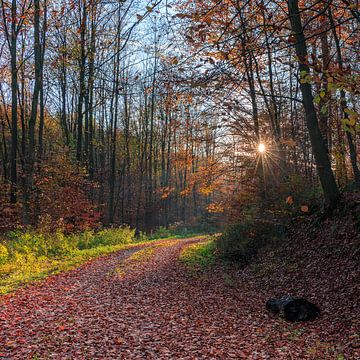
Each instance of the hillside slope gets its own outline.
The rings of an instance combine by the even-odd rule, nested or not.
[[[323,358],[348,359],[360,359],[360,353],[360,197],[353,194],[346,197],[347,206],[335,211],[332,216],[324,220],[319,220],[315,215],[296,220],[286,238],[276,245],[270,245],[263,249],[256,260],[248,267],[238,272],[241,279],[249,278],[259,293],[262,300],[287,294],[298,296],[303,296],[319,305],[322,311],[321,317],[313,322],[295,325],[301,340],[301,334],[310,331],[315,335],[311,340],[317,350],[323,348]],[[304,336],[305,345],[311,349],[309,337]],[[274,319],[270,321],[284,321],[280,319]],[[313,354],[315,358],[320,355]]]

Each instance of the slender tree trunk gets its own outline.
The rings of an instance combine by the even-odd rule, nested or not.
[[[18,135],[18,125],[17,120],[18,116],[17,111],[17,99],[18,85],[17,76],[18,72],[17,67],[17,20],[16,22],[17,16],[16,14],[17,10],[17,0],[12,0],[11,11],[11,35],[10,44],[11,66],[11,136],[10,166],[10,178],[11,182],[10,197],[10,203],[15,204],[17,200],[17,186],[18,182],[17,175],[17,157]]]
[[[360,171],[357,162],[357,158],[356,149],[351,132],[349,130],[345,130],[349,147],[350,157],[353,173],[356,185],[360,188]],[[331,8],[328,12],[336,47],[337,58],[340,71],[344,69],[343,59],[341,51],[339,39],[337,34],[336,29],[332,15]],[[340,106],[342,113],[344,119],[348,119],[349,117],[346,111],[347,107],[347,103],[345,91],[342,88],[340,91]]]
[[[82,0],[82,13],[80,8],[81,17],[80,28],[80,58],[79,63],[80,67],[79,82],[79,95],[78,99],[77,120],[77,148],[76,155],[78,162],[82,161],[83,153],[82,155],[83,149],[82,141],[83,131],[83,105],[86,94],[85,76],[86,56],[85,44],[86,40],[87,9],[86,0]]]
[[[117,129],[118,113],[119,99],[120,83],[119,79],[120,75],[120,52],[121,32],[120,9],[119,5],[118,18],[118,25],[116,39],[116,45],[115,49],[116,53],[114,68],[115,73],[114,76],[114,84],[113,93],[114,109],[111,114],[112,118],[112,130],[110,148],[110,163],[109,186],[109,192],[108,215],[108,221],[111,225],[114,221],[115,207],[114,205],[116,173],[116,151]]]
[[[94,177],[94,148],[93,144],[94,140],[94,108],[94,89],[95,67],[95,51],[96,31],[96,27],[97,7],[96,1],[92,3],[91,32],[90,44],[89,61],[89,78],[88,82],[89,102],[88,109],[89,113],[88,126],[88,165],[89,177],[92,181]]]
[[[40,34],[40,0],[34,0],[34,52],[35,76],[33,94],[28,129],[28,148],[25,160],[25,182],[24,193],[23,216],[23,221],[26,225],[30,223],[30,207],[31,195],[33,184],[33,178],[35,159],[35,131],[38,109],[40,91],[42,83],[42,60]]]
[[[335,205],[340,195],[331,166],[325,145],[319,128],[318,121],[312,95],[311,84],[307,82],[302,81],[300,85],[308,130],[320,180],[324,193],[326,199],[330,205]],[[310,74],[310,69],[307,63],[308,52],[307,54],[306,42],[303,30],[298,3],[298,0],[288,0],[288,7],[291,26],[293,33],[295,34],[296,40],[295,48],[298,59],[300,73],[303,77]]]

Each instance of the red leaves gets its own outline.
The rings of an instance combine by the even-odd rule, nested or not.
[[[115,269],[136,250],[128,250],[89,263],[81,268],[68,273],[52,277],[45,281],[21,290],[14,296],[4,296],[0,310],[0,340],[1,356],[22,359],[35,357],[48,358],[155,359],[286,359],[290,358],[313,359],[333,359],[335,349],[344,349],[349,358],[358,358],[357,338],[354,334],[358,321],[356,314],[350,322],[331,322],[326,310],[330,303],[323,302],[325,313],[318,321],[302,324],[287,325],[281,320],[269,318],[264,309],[264,302],[270,291],[274,291],[274,282],[270,283],[267,273],[257,277],[248,270],[224,272],[222,268],[214,268],[212,272],[197,278],[190,274],[177,260],[180,249],[195,240],[174,240],[148,244],[161,244],[145,262],[126,269],[125,276],[119,277]],[[281,286],[276,291],[285,291],[288,284],[283,275]],[[297,287],[297,282],[292,280],[291,285]],[[353,330],[353,336],[346,336]]]

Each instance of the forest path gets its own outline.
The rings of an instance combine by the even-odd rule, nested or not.
[[[267,359],[312,358],[303,350],[303,342],[293,342],[296,335],[289,330],[282,338],[276,330],[285,326],[276,321],[270,321],[263,309],[263,302],[249,283],[234,286],[233,280],[220,269],[194,276],[178,261],[179,251],[190,244],[204,239],[190,239],[157,241],[94,260],[75,270],[50,277],[44,281],[29,286],[0,299],[0,359],[233,359]],[[299,358],[290,355],[299,354]]]

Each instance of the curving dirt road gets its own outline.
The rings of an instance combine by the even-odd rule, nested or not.
[[[186,239],[155,242],[135,249],[122,251],[88,263],[77,270],[51,277],[41,282],[20,290],[13,295],[3,297],[0,301],[0,359],[242,359],[297,359],[318,358],[315,352],[310,351],[314,346],[315,325],[310,324],[302,331],[302,325],[287,325],[281,321],[269,318],[263,309],[263,296],[255,291],[250,280],[246,283],[236,284],[230,276],[219,269],[207,274],[195,276],[188,272],[178,260],[179,250],[200,239]]]

